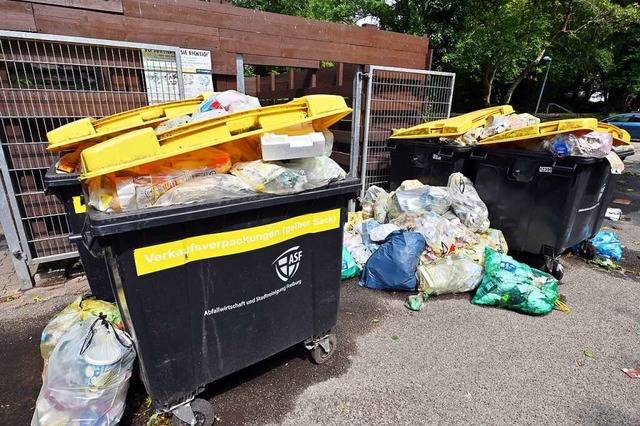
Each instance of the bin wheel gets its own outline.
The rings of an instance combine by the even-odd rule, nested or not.
[[[580,245],[579,254],[580,256],[587,260],[593,260],[596,256],[596,250],[594,245],[589,241],[585,241]]]
[[[215,415],[213,405],[209,401],[199,398],[195,398],[190,404],[192,410],[194,414],[196,422],[194,426],[212,426],[215,420]],[[184,422],[175,415],[174,414],[172,421],[172,426],[189,426],[189,423]]]
[[[551,272],[550,270],[551,275],[559,281],[561,281],[564,275],[564,266],[558,261],[554,261],[553,264]]]
[[[314,363],[319,364],[323,364],[331,358],[335,351],[337,343],[337,337],[333,334],[331,334],[325,338],[323,342],[320,343],[311,350],[311,356]],[[323,348],[323,343],[325,343],[325,346],[328,346],[328,351]]]

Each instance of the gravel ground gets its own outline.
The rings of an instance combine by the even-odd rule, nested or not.
[[[340,343],[335,357],[322,367],[311,364],[304,349],[297,346],[209,386],[202,396],[214,403],[220,425],[457,424],[529,424],[640,425],[640,380],[629,379],[620,369],[626,367],[640,367],[640,281],[637,274],[640,269],[640,176],[624,175],[617,196],[633,200],[631,205],[621,207],[631,221],[614,223],[606,220],[605,225],[616,229],[626,247],[623,262],[627,273],[596,269],[573,255],[562,258],[567,270],[560,289],[572,312],[554,311],[545,317],[532,317],[500,309],[471,305],[469,294],[430,298],[422,312],[412,313],[403,307],[405,295],[361,289],[354,280],[344,282],[337,332]],[[0,424],[28,424],[40,384],[39,332],[52,313],[64,306],[74,295],[67,295],[20,307],[0,302],[0,363],[4,376],[0,384]],[[140,382],[134,381],[129,395],[130,405],[121,425],[144,424],[149,414],[143,407],[144,392]],[[592,351],[593,357],[585,357],[585,351]]]

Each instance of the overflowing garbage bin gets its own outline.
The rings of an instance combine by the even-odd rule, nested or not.
[[[359,180],[351,178],[331,184],[327,187],[291,195],[259,195],[239,200],[190,205],[180,205],[113,214],[88,210],[88,228],[83,240],[95,253],[104,253],[126,327],[136,341],[142,378],[149,393],[158,407],[168,410],[193,397],[207,384],[268,357],[302,341],[312,352],[315,361],[322,362],[331,355],[337,342],[332,331],[337,322],[341,265],[342,226],[346,219],[347,202],[359,189]]]
[[[605,211],[611,200],[618,176],[611,173],[611,167],[607,159],[573,157],[555,158],[550,154],[508,150],[476,148],[471,156],[476,166],[475,188],[487,206],[491,225],[502,230],[512,251],[541,255],[552,260],[550,273],[559,274],[556,257],[571,247],[594,236],[601,227]]]
[[[461,140],[460,136],[473,129],[485,126],[490,117],[497,115],[501,116],[513,113],[513,108],[507,104],[503,106],[491,107],[446,119],[429,122],[405,129],[394,130],[392,135],[386,142],[391,155],[391,165],[390,190],[396,190],[404,180],[416,179],[426,185],[441,186],[446,186],[450,175],[457,172],[461,172],[466,176],[472,178],[473,168],[469,158],[473,147]]]
[[[613,144],[619,145],[612,150],[612,138],[602,152],[597,152],[599,148],[598,141],[584,146],[590,152],[580,152],[580,147],[576,145],[581,137],[591,137],[598,128],[594,119],[578,119],[544,123],[499,135],[485,141],[488,145],[475,146],[470,156],[475,168],[475,186],[478,193],[487,206],[491,224],[503,231],[512,252],[539,256],[547,270],[560,279],[564,270],[557,259],[564,251],[591,238],[599,231],[607,208],[610,204],[620,171],[613,173],[611,162],[606,154],[611,151],[623,160],[634,152],[628,141],[615,139],[621,135],[614,135]],[[539,147],[547,143],[544,151]]]
[[[83,266],[91,293],[99,299],[109,301],[115,300],[103,256],[91,254],[81,241],[86,212],[86,206],[83,201],[81,184],[78,178],[79,174],[71,173],[56,173],[56,167],[52,166],[44,176],[45,193],[54,195],[64,207],[70,228],[70,241],[76,245],[81,262]]]

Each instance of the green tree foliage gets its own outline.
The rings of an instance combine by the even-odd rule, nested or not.
[[[640,6],[635,0],[421,0],[311,0],[304,2],[289,0],[235,0],[233,4],[268,11],[337,22],[352,23],[365,16],[377,17],[382,29],[419,35],[429,34],[431,47],[435,49],[435,69],[457,71],[457,97],[464,88],[464,101],[470,105],[514,102],[522,109],[529,108],[545,69],[544,56],[552,56],[548,99],[575,108],[586,108],[589,96],[595,92],[603,92],[610,108],[620,109],[637,108],[640,101]],[[520,85],[529,90],[518,93]]]

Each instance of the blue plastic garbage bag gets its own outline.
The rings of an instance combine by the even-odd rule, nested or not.
[[[406,231],[395,231],[389,235],[385,241],[366,263],[360,281],[360,285],[373,289],[397,291],[415,291],[418,283],[416,273],[421,252],[425,249],[426,242],[424,237],[421,233]]]
[[[596,255],[613,259],[614,260],[620,260],[622,257],[623,251],[621,243],[613,231],[599,231],[591,241],[596,250]]]

